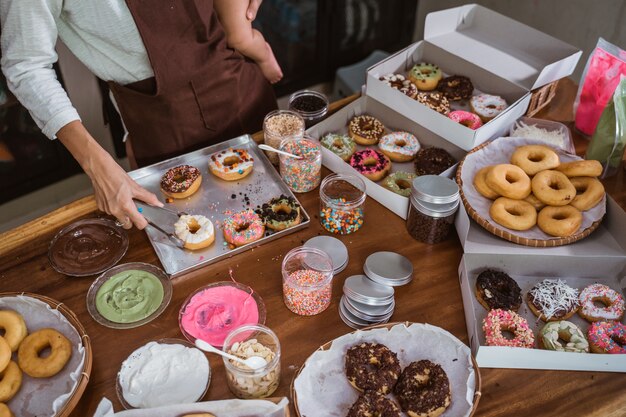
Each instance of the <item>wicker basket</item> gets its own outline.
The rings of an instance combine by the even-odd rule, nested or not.
[[[22,292],[5,292],[0,294],[0,297],[8,297],[25,296],[33,298],[43,302],[60,312],[70,323],[76,330],[80,336],[85,350],[85,358],[82,372],[76,387],[67,400],[65,404],[57,413],[54,417],[68,417],[79,401],[88,384],[92,366],[93,358],[93,353],[90,342],[90,338],[86,333],[84,328],[74,313],[62,303],[48,297],[32,293]]]
[[[470,355],[475,373],[475,387],[474,400],[470,415],[468,416],[472,417],[475,413],[481,396],[481,384],[482,382],[479,368],[473,355]],[[303,417],[300,413],[298,403],[297,395],[294,388],[295,381],[304,368],[306,361],[296,372],[291,382],[290,389],[290,393],[296,414],[299,417]],[[396,325],[403,324],[408,327],[414,323],[406,321],[408,322],[395,322],[367,327],[356,331],[370,330],[380,328],[385,328],[390,329]],[[323,351],[329,349],[332,344],[331,340],[318,348],[319,351]]]
[[[459,187],[462,202],[469,216],[481,226],[491,233],[503,239],[520,245],[532,247],[553,247],[567,245],[578,241],[587,237],[600,226],[602,219],[597,220],[585,229],[573,235],[562,238],[553,238],[544,240],[532,239],[508,232],[508,231],[495,226],[479,214],[471,205],[467,199],[463,191],[462,170],[465,158],[459,164],[456,174],[456,181]],[[468,152],[468,155],[478,151],[489,145],[491,142],[485,142]]]
[[[558,80],[543,86],[532,91],[531,98],[528,109],[525,116],[532,117],[542,109],[549,104],[554,97],[555,96],[558,83]]]

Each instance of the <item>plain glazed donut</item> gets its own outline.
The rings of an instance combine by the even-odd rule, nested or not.
[[[235,181],[243,178],[250,174],[253,168],[254,163],[254,159],[245,149],[234,149],[230,148],[226,150],[212,154],[209,158],[208,168],[212,174],[226,181]]]
[[[537,212],[531,204],[524,201],[511,199],[504,197],[500,197],[493,202],[490,208],[490,215],[495,222],[509,229],[521,231],[527,230],[533,227],[537,222]]]
[[[8,365],[11,360],[11,353],[12,353],[9,345],[4,338],[0,336],[0,372],[4,370]]]
[[[623,316],[625,307],[624,300],[621,294],[607,286],[602,284],[592,284],[583,289],[580,294],[580,308],[579,313],[582,317],[591,322],[602,321],[619,321]],[[595,302],[603,303],[603,307],[596,306]]]
[[[560,164],[556,169],[564,174],[568,177],[597,177],[602,174],[603,168],[600,162],[595,160],[578,160],[580,161],[567,162]]]
[[[368,391],[361,394],[357,400],[352,406],[348,412],[347,417],[370,417],[374,416],[381,417],[400,417],[401,413],[399,408],[395,403],[379,392],[372,391]]]
[[[188,165],[182,165],[170,169],[165,173],[161,179],[160,186],[162,192],[167,196],[173,198],[180,199],[188,197],[195,193],[200,187],[202,180],[202,176],[199,170],[195,167]]]
[[[0,310],[0,329],[4,329],[5,333],[3,337],[8,344],[12,352],[17,351],[19,345],[26,336],[27,334],[27,328],[23,317],[18,313],[12,310]]]
[[[483,196],[489,199],[493,200],[497,199],[500,195],[489,187],[486,183],[485,178],[487,174],[490,170],[492,166],[488,166],[480,169],[476,174],[473,180],[473,184],[475,189]]]
[[[532,193],[523,200],[531,204],[536,210],[536,211],[540,211],[542,209],[546,206],[546,204],[542,202],[536,197]]]
[[[571,203],[571,205],[581,211],[586,211],[594,207],[601,202],[605,194],[605,190],[603,184],[595,178],[589,177],[573,177],[569,180],[575,188],[577,193],[576,196]]]
[[[357,152],[350,158],[350,165],[361,174],[372,181],[378,181],[387,175],[391,167],[391,163],[388,157],[376,150],[370,149],[367,149]]]
[[[0,402],[7,402],[12,399],[19,390],[21,386],[22,382],[22,372],[19,367],[14,361],[10,361],[9,364],[4,371],[0,372]]]
[[[184,248],[191,250],[198,250],[209,246],[214,242],[215,236],[213,223],[207,218],[201,215],[182,215],[174,225],[175,232],[176,236],[184,242]]]
[[[502,196],[512,199],[519,200],[526,198],[531,193],[531,181],[527,174],[520,168],[515,165],[507,164],[500,164],[491,167],[491,169],[485,176],[486,184],[493,190]]]
[[[43,378],[52,376],[60,372],[69,360],[72,354],[72,347],[70,341],[61,333],[54,329],[48,328],[44,328],[28,335],[19,346],[18,353],[18,363],[23,372],[32,377],[37,378]],[[47,357],[40,357],[38,353],[50,346],[51,352]]]
[[[253,210],[245,210],[241,212],[233,214],[224,220],[222,224],[223,232],[226,242],[236,247],[242,246],[255,241],[263,237],[265,230],[265,228],[261,219]]]
[[[533,348],[534,344],[534,335],[526,320],[515,312],[499,309],[494,309],[489,312],[483,322],[483,330],[485,334],[486,342],[487,346],[499,346],[518,347]],[[509,339],[503,336],[502,331],[508,331],[514,334],[514,339]]]
[[[368,115],[361,115],[353,118],[349,123],[348,128],[350,137],[358,144],[366,146],[371,145],[375,145],[384,133],[384,125],[377,119]]]
[[[561,321],[555,321],[547,323],[540,331],[539,343],[539,347],[548,350],[564,352],[589,353],[589,344],[580,328],[574,324],[568,321],[563,320]],[[560,340],[564,341],[565,344],[561,343]]]
[[[393,132],[382,137],[379,141],[378,146],[381,152],[388,157],[391,161],[398,162],[407,162],[413,160],[420,148],[420,144],[417,138],[409,132]]]
[[[11,410],[10,410],[6,404],[2,403],[0,403],[0,417],[15,417]]]
[[[546,146],[540,145],[528,145],[518,147],[511,156],[510,163],[521,167],[527,175],[532,176],[542,171],[552,169],[559,166],[560,162],[558,154],[552,149]]]
[[[411,417],[436,417],[444,413],[451,402],[451,392],[449,380],[446,373],[440,365],[427,360],[421,360],[410,364],[404,369],[396,386],[394,391],[399,402],[403,410]]]
[[[577,209],[571,206],[562,206],[558,207],[552,206],[547,206],[539,212],[537,219],[537,223],[540,229],[547,234],[557,237],[565,237],[573,235],[581,226],[583,217],[581,212]]]
[[[560,172],[551,170],[538,172],[532,179],[531,184],[533,194],[542,202],[550,206],[564,206],[570,204],[576,196],[576,189],[565,175]]]
[[[383,394],[391,392],[397,381],[401,373],[401,369],[397,355],[384,345],[376,343],[363,343],[350,347],[347,352],[345,358],[345,371],[349,382],[353,387],[362,392],[371,390]]]
[[[618,322],[596,322],[591,325],[588,331],[588,335],[591,351],[595,353],[618,354],[626,354],[626,325]]]

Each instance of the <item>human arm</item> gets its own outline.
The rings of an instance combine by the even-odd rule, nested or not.
[[[251,21],[254,21],[256,17],[258,10],[259,9],[262,2],[262,0],[250,0],[249,3],[246,15],[247,19]]]
[[[137,211],[131,198],[138,198],[150,204],[160,204],[154,195],[142,189],[128,177],[124,171],[87,131],[80,121],[79,115],[71,103],[67,94],[57,79],[53,66],[57,59],[55,47],[58,34],[56,23],[62,9],[62,0],[0,0],[0,23],[2,27],[0,42],[2,49],[2,69],[7,79],[7,84],[12,92],[29,111],[42,132],[51,139],[58,137],[68,149],[91,178],[99,208],[109,214],[115,215],[127,227],[131,227],[132,223],[126,221],[127,217],[139,228],[145,227],[146,221]]]

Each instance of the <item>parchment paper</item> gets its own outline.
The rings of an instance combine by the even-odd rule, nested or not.
[[[471,358],[470,349],[454,336],[445,330],[428,324],[413,324],[408,327],[400,323],[389,330],[385,328],[354,332],[340,337],[334,340],[330,349],[313,353],[307,360],[304,368],[294,383],[300,414],[304,417],[344,417],[359,395],[358,391],[349,384],[344,372],[345,354],[349,347],[365,341],[384,344],[397,354],[403,369],[414,361],[426,359],[441,365],[449,378],[453,400],[443,416],[458,417],[470,416],[475,388],[475,378]]]
[[[34,298],[25,296],[0,297],[0,309],[10,309],[16,311],[24,317],[29,334],[43,328],[54,328],[67,337],[73,346],[72,356],[64,368],[57,374],[49,378],[33,378],[24,373],[21,387],[17,394],[8,402],[8,406],[17,417],[32,417],[55,416],[60,409],[65,405],[69,397],[75,390],[84,367],[85,351],[79,334],[73,326],[58,310],[54,309],[47,304]],[[17,361],[17,354],[13,353],[12,360]]]
[[[252,417],[256,416],[271,417],[284,417],[288,399],[284,398],[277,404],[267,400],[234,400],[212,401],[189,404],[183,404],[147,409],[139,409],[127,410],[115,413],[111,403],[107,398],[103,398],[100,403],[93,417],[176,417],[191,413],[208,412],[220,417]]]
[[[498,164],[510,163],[510,158],[517,147],[525,145],[546,145],[541,140],[512,137],[503,137],[495,140],[476,152],[467,155],[463,164],[461,176],[463,184],[462,190],[467,200],[473,209],[493,226],[506,231],[514,235],[530,239],[543,240],[558,239],[542,232],[537,225],[526,231],[515,231],[504,227],[492,220],[489,210],[493,201],[486,198],[477,192],[473,185],[473,180],[477,172],[483,167]],[[592,225],[596,221],[602,219],[606,211],[606,194],[601,203],[587,211],[583,212],[583,222],[577,233],[581,232]],[[561,162],[566,162],[582,160],[580,157],[566,153],[559,149],[555,149],[559,156]]]

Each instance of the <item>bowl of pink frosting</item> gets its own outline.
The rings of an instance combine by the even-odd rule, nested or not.
[[[242,325],[265,324],[266,310],[262,298],[250,287],[236,282],[224,281],[210,284],[199,288],[186,299],[179,312],[179,326],[183,335],[193,344],[198,338],[216,347],[222,347],[225,340],[229,333]]]

